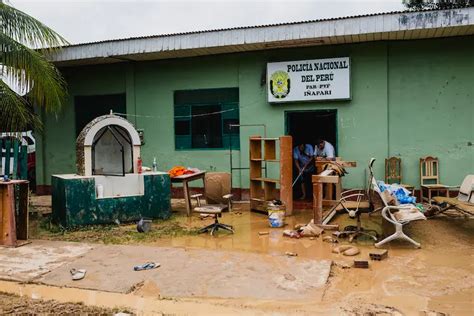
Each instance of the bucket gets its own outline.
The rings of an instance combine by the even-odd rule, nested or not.
[[[268,218],[270,227],[274,228],[283,227],[285,224],[285,210],[281,209],[275,209],[269,208],[268,211]]]

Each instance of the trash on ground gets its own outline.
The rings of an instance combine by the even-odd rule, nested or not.
[[[338,240],[334,238],[331,236],[325,236],[324,238],[323,236],[323,241],[325,242],[334,243],[338,243]]]
[[[291,252],[285,252],[285,255],[290,256],[297,256],[297,253]]]
[[[369,268],[369,264],[367,260],[354,260],[354,267],[357,268],[362,268],[367,269]]]
[[[342,246],[338,246],[333,249],[332,252],[337,254],[341,254],[341,253],[346,256],[353,256],[359,254],[360,252],[359,248],[349,245],[340,245]]]
[[[71,276],[74,281],[80,280],[84,278],[86,274],[86,270],[84,269],[76,269],[74,268],[70,270]]]
[[[140,265],[134,266],[134,270],[137,271],[147,270],[154,269],[160,267],[160,263],[148,262],[147,263]]]
[[[283,232],[283,236],[284,236],[292,238],[300,238],[301,236],[297,231],[293,230],[284,230]]]
[[[388,250],[383,250],[379,251],[371,252],[369,254],[370,259],[373,260],[380,261],[388,257]]]
[[[152,220],[148,219],[141,218],[137,224],[137,231],[141,233],[146,233],[150,231],[151,229]]]
[[[261,231],[257,233],[261,236],[264,235],[269,235],[269,232],[267,231]]]

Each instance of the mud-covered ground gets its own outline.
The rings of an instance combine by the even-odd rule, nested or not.
[[[219,301],[218,304],[234,308],[254,308],[260,312],[308,315],[454,315],[472,315],[474,302],[474,221],[457,215],[453,212],[424,221],[413,222],[405,227],[404,231],[423,246],[419,250],[402,241],[395,241],[388,244],[389,258],[379,262],[373,262],[368,259],[368,254],[375,249],[372,242],[366,239],[355,242],[362,252],[355,257],[346,257],[330,252],[334,245],[323,242],[321,237],[312,239],[307,238],[295,239],[282,237],[282,229],[269,229],[267,218],[263,215],[250,212],[242,205],[237,204],[233,213],[226,213],[218,220],[224,223],[234,225],[235,231],[233,235],[221,232],[215,237],[196,233],[197,228],[207,226],[213,219],[200,220],[196,213],[190,218],[185,216],[184,206],[180,200],[173,200],[173,218],[168,221],[154,221],[152,231],[147,234],[138,234],[134,224],[128,224],[88,227],[74,231],[59,231],[44,225],[48,219],[41,217],[41,225],[32,226],[33,236],[40,239],[116,244],[143,244],[154,246],[207,249],[218,251],[225,250],[276,255],[292,252],[303,258],[318,260],[333,260],[331,275],[321,300],[301,302],[279,300],[264,302],[250,298]],[[312,211],[295,211],[295,215],[287,219],[287,229],[298,223],[307,223],[312,217]],[[362,225],[382,232],[380,214],[362,217]],[[357,269],[353,267],[353,259],[369,260],[369,269]],[[355,223],[345,215],[340,215],[334,220],[342,227]],[[269,235],[258,235],[265,230]],[[341,239],[339,244],[348,242]]]
[[[73,303],[63,303],[53,300],[48,300],[32,299],[25,296],[19,296],[0,292],[0,315],[35,315],[39,314],[44,315],[113,315],[120,312],[132,314],[125,310],[117,308],[116,309],[112,309],[83,305],[85,304]]]

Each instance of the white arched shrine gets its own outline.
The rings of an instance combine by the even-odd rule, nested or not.
[[[85,126],[79,135],[76,141],[76,159],[77,173],[84,176],[101,175],[123,175],[131,173],[137,173],[137,162],[140,155],[140,148],[141,144],[139,134],[131,123],[127,120],[113,114],[97,117]]]

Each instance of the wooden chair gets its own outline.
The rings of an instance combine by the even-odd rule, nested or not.
[[[408,190],[414,195],[414,186],[406,184],[403,184],[402,179],[402,177],[401,158],[397,157],[391,157],[385,159],[385,183],[389,184],[396,183]]]
[[[432,192],[435,192],[438,197],[442,192],[447,197],[449,197],[449,187],[439,183],[439,162],[437,157],[428,156],[420,158],[420,178],[421,200],[426,201],[431,204],[432,198]]]

